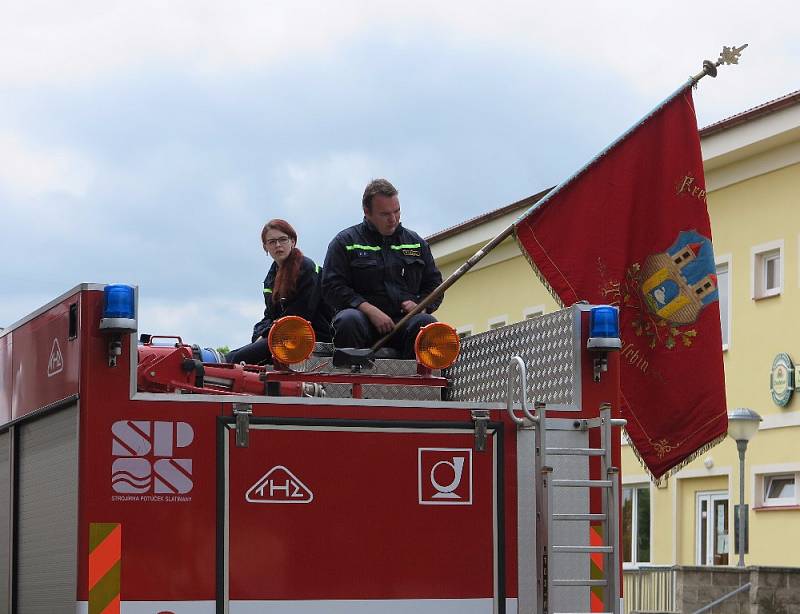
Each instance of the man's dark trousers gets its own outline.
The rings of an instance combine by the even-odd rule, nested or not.
[[[334,329],[334,345],[338,348],[366,348],[370,346],[382,337],[366,315],[357,309],[348,308],[338,312],[335,316],[332,324]],[[414,316],[399,330],[390,338],[386,345],[394,349],[400,354],[400,358],[411,359],[415,358],[414,345],[418,332],[423,326],[437,321],[435,317],[426,313],[421,313]],[[402,318],[394,318],[395,324]]]

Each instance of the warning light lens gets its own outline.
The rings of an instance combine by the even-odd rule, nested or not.
[[[613,306],[601,305],[592,308],[590,312],[590,330],[589,337],[596,338],[619,338],[619,321],[617,309]]]
[[[135,319],[135,303],[134,288],[130,286],[122,284],[112,284],[104,286],[104,306],[102,318],[110,318]]]
[[[316,340],[314,331],[310,323],[299,316],[286,316],[274,322],[268,336],[268,346],[273,357],[278,362],[289,365],[304,361],[310,356],[313,351]]]
[[[431,369],[443,369],[453,365],[460,351],[460,341],[456,330],[449,325],[441,322],[436,322],[427,325],[420,329],[415,342],[415,351],[418,362]]]

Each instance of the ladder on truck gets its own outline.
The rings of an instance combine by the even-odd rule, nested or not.
[[[518,454],[528,463],[529,475],[533,480],[533,492],[524,492],[525,474],[519,480],[520,519],[524,513],[523,504],[532,505],[536,512],[535,533],[526,551],[535,553],[535,558],[529,560],[521,540],[519,553],[520,593],[519,613],[578,614],[578,609],[563,608],[570,600],[564,598],[564,591],[585,590],[588,594],[588,612],[621,614],[620,582],[619,521],[620,472],[612,460],[612,427],[625,426],[625,419],[612,419],[610,403],[601,404],[598,417],[576,419],[573,424],[576,429],[588,432],[597,429],[600,442],[599,447],[552,447],[548,445],[547,411],[544,403],[533,403],[533,413],[528,409],[525,386],[525,365],[521,358],[513,357],[509,366],[507,397],[507,410],[520,431],[527,430],[532,433],[527,447],[518,440]],[[586,508],[578,510],[554,510],[554,500],[564,489],[578,489],[585,494]],[[558,457],[585,457],[587,471],[586,480],[560,476]],[[570,577],[558,577],[554,573],[559,557],[585,555],[585,573],[577,573]],[[555,543],[556,526],[580,526],[572,535],[586,535],[586,543],[575,544]],[[519,376],[521,396],[520,405],[524,418],[514,413],[514,391],[515,375]],[[527,572],[535,575],[535,589],[529,591],[527,598],[523,594],[524,576]],[[594,472],[600,477],[591,479],[588,472],[590,458],[598,458],[599,471]],[[591,491],[599,492],[600,509],[591,509]],[[528,490],[532,481],[527,481]]]

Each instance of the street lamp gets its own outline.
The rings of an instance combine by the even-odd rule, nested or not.
[[[744,567],[745,520],[744,493],[744,470],[745,452],[749,441],[754,437],[758,430],[759,424],[762,420],[761,416],[756,412],[748,408],[737,408],[728,413],[728,435],[736,441],[739,458],[739,518],[738,551],[739,555],[738,567]]]

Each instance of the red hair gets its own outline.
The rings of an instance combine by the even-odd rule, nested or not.
[[[282,299],[292,298],[296,291],[296,284],[303,258],[302,252],[296,247],[297,233],[289,223],[281,219],[272,219],[263,226],[261,234],[262,245],[266,248],[266,236],[268,231],[272,229],[285,233],[295,243],[295,247],[291,251],[283,263],[279,265],[272,293],[272,302],[277,303]]]

